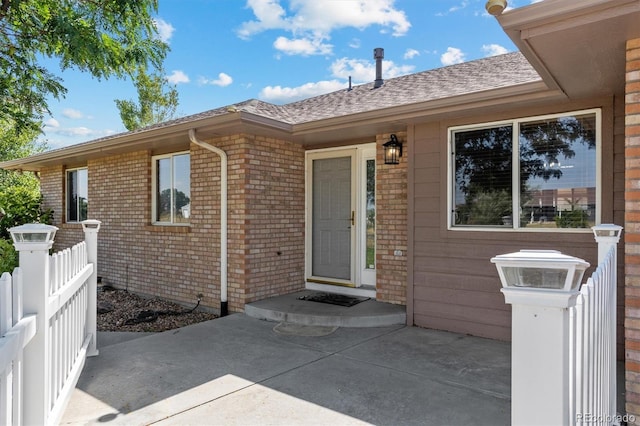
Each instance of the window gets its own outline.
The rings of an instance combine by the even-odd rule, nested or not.
[[[375,174],[376,168],[375,159],[367,159],[366,163],[366,240],[365,269],[375,270],[375,260],[376,230],[375,226],[376,218],[376,208],[375,204],[376,200],[375,191]]]
[[[190,212],[190,153],[178,153],[174,154],[153,157],[153,222],[161,224],[189,224]]]
[[[450,226],[455,228],[470,227],[481,228],[528,229],[589,228],[599,222],[598,159],[600,132],[600,110],[591,110],[567,114],[523,119],[487,125],[450,129],[451,162],[450,171],[452,185]]]
[[[78,169],[68,170],[66,174],[66,222],[80,222],[87,219],[88,197],[88,175],[86,167]]]

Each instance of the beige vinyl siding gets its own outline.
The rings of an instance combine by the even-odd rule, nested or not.
[[[413,323],[419,326],[447,330],[509,341],[511,332],[511,307],[505,304],[495,266],[489,260],[496,255],[526,249],[554,249],[586,260],[595,266],[597,262],[597,248],[591,233],[562,232],[500,231],[485,230],[477,231],[447,229],[448,166],[447,149],[449,127],[519,117],[534,116],[540,114],[601,107],[603,119],[602,152],[602,188],[603,193],[602,223],[611,223],[616,217],[621,225],[623,189],[618,182],[614,191],[614,164],[623,171],[622,160],[614,161],[613,111],[611,99],[534,108],[497,114],[470,116],[452,121],[440,121],[414,125],[412,185],[409,195],[413,201],[412,252],[412,301]],[[617,155],[622,156],[619,136],[616,145]],[[593,266],[587,272],[592,273]]]

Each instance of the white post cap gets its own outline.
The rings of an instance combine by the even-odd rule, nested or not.
[[[86,231],[90,229],[93,230],[99,231],[101,223],[103,223],[101,221],[93,219],[89,219],[81,222],[83,229],[83,231]]]
[[[37,223],[31,223],[10,228],[9,231],[15,244],[26,244],[33,243],[31,244],[53,243],[56,232],[58,228],[52,225],[49,225]]]

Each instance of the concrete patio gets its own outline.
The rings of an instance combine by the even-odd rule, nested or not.
[[[60,424],[203,424],[224,425],[367,424],[390,425],[497,425],[510,424],[510,343],[400,325],[368,328],[350,328],[270,322],[249,317],[243,313],[158,334],[98,333],[99,356],[89,359]]]

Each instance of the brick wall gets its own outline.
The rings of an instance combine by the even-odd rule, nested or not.
[[[220,298],[220,231],[220,159],[215,153],[191,144],[191,213],[190,226],[151,226],[151,152],[142,151],[102,158],[88,162],[89,195],[88,218],[103,221],[98,238],[99,274],[105,282],[140,293],[192,304],[199,293],[203,293],[202,305],[217,309]],[[246,302],[303,288],[304,258],[304,153],[300,147],[286,141],[242,135],[237,135],[208,141],[227,152],[229,159],[228,249],[229,253],[228,298],[230,311],[241,311]],[[64,169],[59,167],[41,171],[41,181],[46,205],[64,212]],[[70,246],[83,238],[80,225],[63,223],[63,217],[56,213],[56,225],[61,228],[56,238],[56,250]],[[286,205],[278,205],[283,198]]]
[[[141,151],[93,160],[88,163],[89,189],[88,217],[103,222],[99,237],[99,274],[105,281],[117,287],[191,304],[201,292],[203,306],[218,307],[220,295],[219,233],[220,161],[216,154],[191,144],[191,222],[189,227],[151,225],[151,152]],[[228,153],[228,209],[228,298],[230,311],[241,311],[245,303],[304,289],[305,172],[303,147],[290,142],[261,136],[239,134],[208,140]],[[406,304],[407,256],[407,156],[406,133],[398,133],[399,140],[405,143],[400,165],[384,165],[382,144],[389,140],[389,134],[378,135],[377,182],[377,299],[386,302]],[[47,206],[64,212],[64,167],[42,170],[42,188]],[[56,239],[56,249],[70,246],[83,238],[80,225],[64,223],[61,215],[56,215],[56,225],[61,228]],[[394,256],[394,250],[402,250],[403,256]]]
[[[626,412],[635,415],[640,422],[640,39],[627,41],[625,104],[625,166],[626,170],[625,183],[625,331],[626,399]]]
[[[400,304],[406,304],[407,272],[407,161],[408,155],[407,133],[396,133],[398,139],[403,145],[403,152],[399,165],[385,165],[383,156],[384,152],[382,145],[389,140],[391,134],[382,134],[377,136],[376,180],[376,280],[377,300],[384,302]],[[403,256],[394,255],[394,250],[402,250]]]
[[[304,150],[298,144],[286,143],[270,138],[246,136],[243,154],[245,164],[244,173],[246,196],[246,227],[245,232],[246,262],[245,297],[247,302],[258,300],[279,294],[289,293],[304,289],[304,249],[305,211]]]

